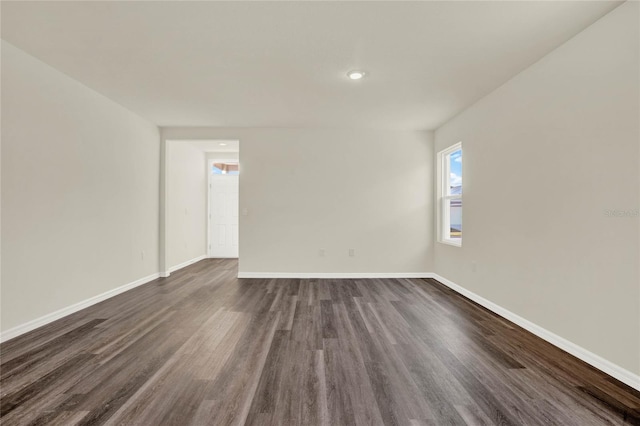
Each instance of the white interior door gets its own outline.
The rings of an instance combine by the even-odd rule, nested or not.
[[[238,258],[238,211],[239,201],[238,197],[239,191],[239,175],[211,175],[210,180],[210,227],[210,257]]]

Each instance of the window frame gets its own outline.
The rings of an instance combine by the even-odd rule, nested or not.
[[[448,194],[448,187],[450,187],[450,161],[447,161],[450,155],[456,151],[461,150],[464,165],[464,155],[461,141],[437,153],[437,197],[438,195],[437,204],[438,242],[458,247],[462,247],[462,236],[459,238],[450,238],[450,201],[456,199],[462,200],[464,189],[464,182],[462,186],[461,194],[451,195]]]

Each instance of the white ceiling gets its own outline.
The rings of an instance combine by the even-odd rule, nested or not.
[[[617,6],[619,2],[546,1],[398,2],[90,2],[10,2],[2,1],[2,38],[157,124],[163,126],[360,127],[414,129],[433,129],[482,97]],[[367,78],[357,82],[347,80],[345,73],[353,68],[369,71]]]

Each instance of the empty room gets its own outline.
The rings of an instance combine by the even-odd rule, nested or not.
[[[279,426],[422,425],[640,425],[640,3],[635,1],[1,1],[0,425],[275,425]]]

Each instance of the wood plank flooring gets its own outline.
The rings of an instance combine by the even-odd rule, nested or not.
[[[236,260],[206,260],[106,301],[0,345],[1,367],[0,423],[7,425],[420,425],[640,425],[640,393],[611,378],[457,294],[432,279],[380,279],[362,280],[236,279]]]

